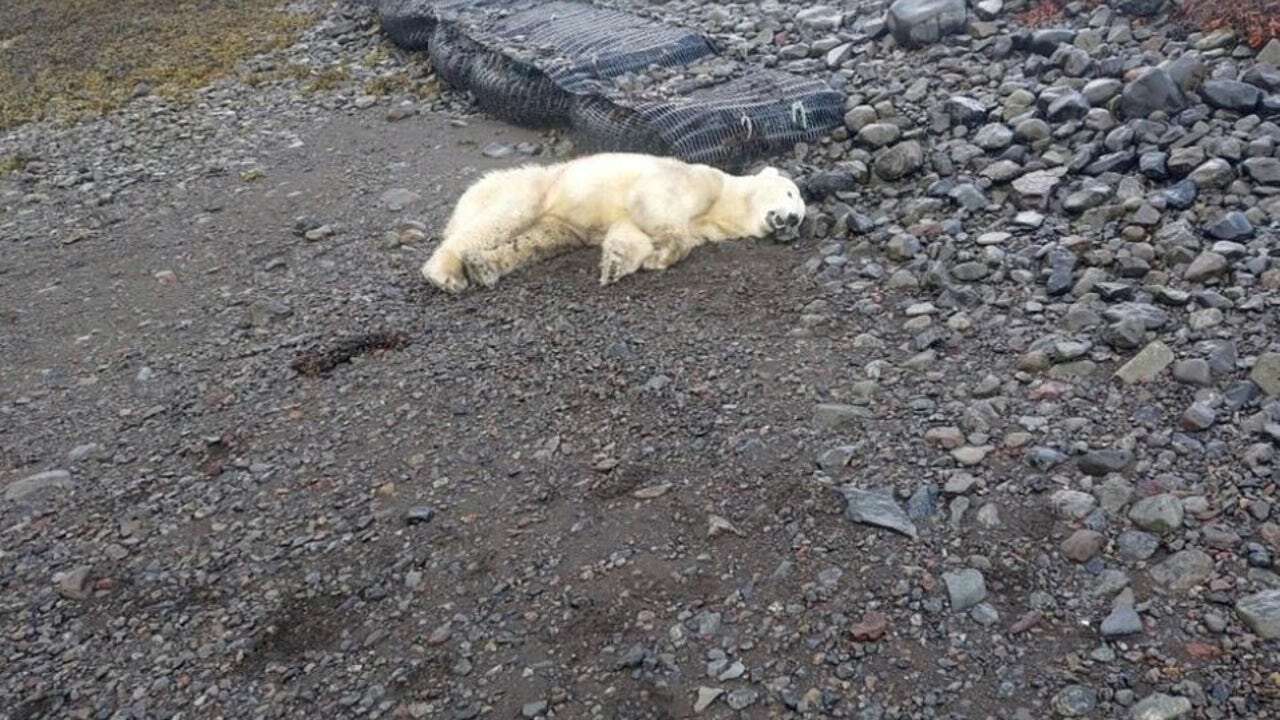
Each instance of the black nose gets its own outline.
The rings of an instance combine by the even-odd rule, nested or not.
[[[787,215],[786,221],[787,225],[792,226],[797,226],[800,222],[800,217],[797,213],[792,213]]]

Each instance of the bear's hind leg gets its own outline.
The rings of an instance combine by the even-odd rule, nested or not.
[[[626,276],[636,272],[654,251],[654,246],[651,238],[630,222],[615,223],[608,231],[601,246],[600,275],[601,286],[611,284]]]
[[[554,220],[544,220],[517,234],[510,240],[489,248],[474,250],[466,254],[464,261],[468,275],[473,281],[485,287],[491,287],[501,278],[521,268],[559,255],[583,244],[579,236],[569,226]]]

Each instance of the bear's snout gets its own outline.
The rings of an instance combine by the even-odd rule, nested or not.
[[[774,211],[769,211],[766,215],[766,221],[772,229],[781,229],[785,227],[795,227],[800,224],[801,218],[799,214],[792,212],[785,213]]]

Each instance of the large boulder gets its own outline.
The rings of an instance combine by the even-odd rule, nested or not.
[[[1122,93],[1120,107],[1125,116],[1132,119],[1145,118],[1158,111],[1171,114],[1180,112],[1188,107],[1188,101],[1182,90],[1167,71],[1159,68],[1150,68],[1126,85]]]
[[[894,0],[887,13],[886,23],[899,44],[908,47],[918,47],[938,42],[943,36],[964,32],[967,20],[967,9],[965,0]]]

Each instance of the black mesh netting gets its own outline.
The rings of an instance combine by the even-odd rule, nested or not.
[[[725,167],[735,167],[817,137],[842,123],[843,97],[822,81],[742,64],[718,56],[711,42],[700,34],[617,11],[563,0],[510,2],[494,0],[382,0],[379,10],[383,29],[398,46],[413,50],[426,49],[439,76],[450,86],[470,91],[483,111],[524,126],[569,128],[585,149],[654,152]]]

